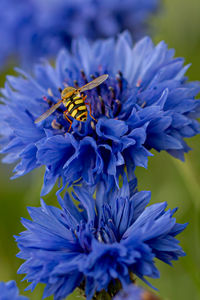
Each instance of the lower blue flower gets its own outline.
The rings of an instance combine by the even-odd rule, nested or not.
[[[93,295],[103,289],[107,290],[109,284],[114,284],[119,279],[124,289],[132,282],[130,275],[131,273],[139,277],[146,282],[145,276],[158,279],[160,275],[153,259],[157,258],[168,264],[180,257],[185,255],[175,238],[187,225],[178,224],[173,216],[176,210],[166,210],[167,203],[156,204],[146,207],[150,199],[150,192],[137,192],[135,182],[125,182],[120,190],[114,189],[107,194],[104,184],[99,184],[96,191],[96,200],[92,198],[92,192],[80,187],[75,187],[73,194],[78,203],[77,207],[67,193],[63,201],[59,195],[59,199],[62,209],[47,205],[42,201],[41,207],[35,208],[27,208],[33,221],[22,219],[23,224],[27,230],[21,233],[16,239],[20,251],[18,256],[25,261],[17,272],[27,274],[25,279],[32,284],[27,288],[33,290],[39,282],[45,283],[44,298],[53,294],[56,300],[63,299],[77,287],[83,287],[88,300],[92,299]]]
[[[19,294],[17,286],[15,281],[10,281],[6,283],[2,282],[0,282],[0,300],[28,300],[28,298],[23,296],[19,296]]]

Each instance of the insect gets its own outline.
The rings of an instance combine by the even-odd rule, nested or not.
[[[38,123],[42,121],[51,115],[55,110],[59,108],[62,103],[64,105],[66,109],[63,113],[65,117],[70,124],[68,131],[69,132],[71,128],[72,124],[72,121],[67,117],[69,116],[81,122],[85,122],[87,119],[88,113],[86,105],[88,105],[90,110],[89,114],[94,121],[98,121],[92,116],[91,111],[91,104],[86,102],[85,101],[87,97],[87,95],[84,96],[82,92],[93,89],[101,84],[108,78],[108,77],[107,73],[96,78],[85,85],[77,89],[73,87],[67,87],[62,90],[61,91],[61,100],[59,100],[56,104],[51,107],[43,114],[35,120],[35,123]]]

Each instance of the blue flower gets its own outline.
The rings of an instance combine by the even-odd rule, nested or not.
[[[148,36],[132,46],[129,34],[125,31],[117,40],[111,39],[96,42],[91,45],[84,39],[75,40],[72,47],[72,54],[64,50],[60,52],[54,68],[47,63],[35,66],[33,78],[19,69],[20,77],[8,76],[7,82],[2,92],[4,96],[2,100],[5,104],[0,106],[0,132],[3,136],[1,143],[3,147],[2,152],[8,154],[3,161],[7,163],[11,163],[21,160],[14,170],[16,177],[23,175],[42,165],[46,166],[43,190],[43,194],[48,193],[58,178],[62,178],[64,183],[71,184],[80,179],[91,186],[97,183],[101,179],[106,180],[109,189],[113,184],[118,184],[119,175],[123,174],[125,166],[130,180],[134,179],[134,171],[136,166],[147,167],[148,156],[153,155],[148,151],[153,148],[159,151],[164,150],[183,161],[184,155],[189,149],[184,139],[196,135],[200,130],[200,126],[196,119],[199,115],[200,101],[194,98],[200,90],[199,82],[188,82],[185,73],[189,66],[183,67],[184,60],[180,58],[173,58],[174,50],[168,50],[166,45],[163,41],[155,47]],[[88,115],[87,122],[79,122],[73,119],[72,128],[68,134],[69,124],[63,116],[63,104],[50,116],[38,124],[33,123],[37,118],[60,99],[59,87],[83,85],[91,79],[91,73],[94,77],[104,74],[109,74],[109,78],[97,88],[87,92],[88,100],[92,108],[92,114],[97,123]]]
[[[32,284],[28,287],[33,290],[39,282],[46,283],[44,297],[53,294],[56,300],[64,298],[76,288],[83,286],[88,300],[92,299],[94,293],[108,288],[109,284],[115,284],[115,280],[119,279],[124,289],[131,283],[132,274],[136,275],[146,282],[145,277],[159,278],[160,274],[155,265],[154,259],[156,258],[171,265],[171,261],[185,255],[175,238],[176,235],[183,231],[186,225],[178,224],[173,216],[176,210],[166,210],[167,203],[156,204],[146,207],[150,199],[150,192],[137,192],[134,182],[127,183],[124,176],[124,186],[119,190],[115,188],[108,193],[103,183],[99,184],[96,193],[96,200],[92,198],[91,193],[84,188],[75,187],[73,195],[79,206],[77,208],[67,193],[64,199],[59,198],[62,209],[46,205],[42,200],[42,206],[37,208],[28,208],[32,221],[22,218],[22,223],[27,230],[21,233],[16,239],[20,250],[18,257],[25,260],[17,273],[27,273],[25,279]]]
[[[29,64],[43,56],[53,57],[62,46],[70,46],[72,38],[82,35],[86,36],[91,39],[95,39],[104,37],[108,37],[120,32],[125,29],[130,29],[135,40],[140,37],[148,30],[147,23],[149,16],[155,12],[159,4],[159,0],[144,0],[140,1],[136,0],[108,0],[49,0],[50,1],[31,0],[1,0],[0,21],[0,34],[1,38],[0,59],[0,66],[4,66],[7,59],[14,58],[25,64]]]
[[[17,286],[15,281],[10,281],[6,283],[2,282],[0,282],[0,300],[28,300],[28,298],[23,296],[19,296],[19,294]]]

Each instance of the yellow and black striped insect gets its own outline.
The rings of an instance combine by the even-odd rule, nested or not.
[[[42,121],[52,114],[62,103],[66,108],[66,109],[63,114],[67,120],[70,124],[68,131],[69,132],[71,128],[72,124],[72,121],[67,117],[69,116],[81,122],[86,122],[88,113],[86,105],[88,105],[90,110],[89,116],[90,115],[92,119],[97,120],[92,116],[91,111],[91,104],[86,102],[85,101],[87,97],[82,94],[82,92],[93,89],[101,84],[108,78],[108,77],[107,73],[96,78],[85,85],[77,89],[73,87],[67,87],[61,91],[61,100],[59,100],[56,104],[51,107],[43,114],[38,118],[35,121],[35,123],[38,123]]]

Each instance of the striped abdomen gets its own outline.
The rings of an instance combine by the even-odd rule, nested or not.
[[[69,115],[75,119],[79,121],[85,122],[87,120],[87,116],[88,112],[87,113],[87,108],[83,99],[80,95],[76,95],[64,101],[63,103],[67,110]]]

